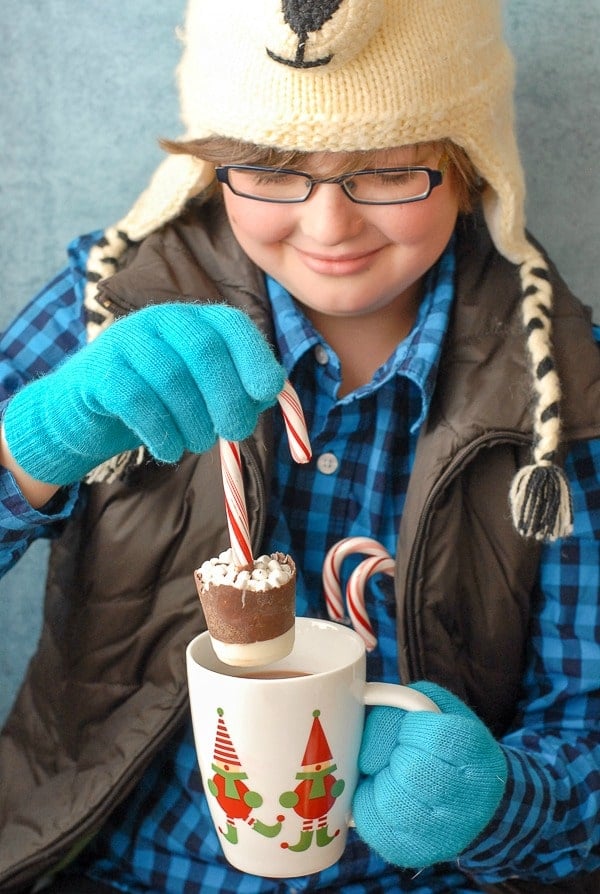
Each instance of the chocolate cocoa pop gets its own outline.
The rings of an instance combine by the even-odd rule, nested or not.
[[[253,666],[271,663],[290,653],[294,643],[296,569],[291,557],[282,553],[261,556],[241,568],[234,559],[233,550],[229,549],[204,563],[195,573],[195,581],[215,653],[226,664],[240,666]]]
[[[291,557],[280,552],[253,558],[249,522],[245,498],[240,447],[238,443],[219,438],[219,446],[227,522],[232,548],[203,563],[193,574],[215,652],[224,663],[245,667],[271,663],[288,655],[294,643],[296,569]],[[287,380],[278,398],[282,411],[292,457],[296,462],[305,463],[311,460],[311,449],[302,409],[296,393]]]

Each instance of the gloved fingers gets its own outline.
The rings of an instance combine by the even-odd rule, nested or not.
[[[397,858],[401,849],[401,844],[399,840],[403,835],[406,819],[405,815],[386,816],[381,811],[375,799],[374,790],[374,778],[369,778],[359,782],[353,797],[352,808],[352,813],[358,834],[374,851],[380,854],[387,860],[397,865],[412,866],[416,864],[401,863]]]
[[[209,327],[220,336],[231,358],[244,391],[261,406],[271,406],[285,384],[285,372],[263,334],[243,311],[223,305],[205,305],[194,309],[202,312],[196,331],[201,335],[204,328]]]
[[[406,715],[397,737],[398,750],[394,752],[393,759],[402,755],[403,751],[409,749],[421,749],[429,755],[430,760],[436,760],[450,767],[455,766],[467,767],[472,763],[486,762],[497,753],[499,746],[487,727],[475,715],[466,717],[453,714],[428,714],[423,712]]]
[[[197,389],[202,395],[209,413],[214,433],[228,440],[242,440],[250,435],[256,426],[259,414],[275,402],[283,384],[279,366],[271,355],[269,359],[270,367],[275,367],[275,375],[264,369],[255,367],[251,390],[247,381],[243,381],[231,352],[231,346],[214,330],[203,328],[194,333],[186,343],[180,345],[178,349],[195,383]],[[263,388],[255,387],[262,376]],[[260,398],[255,396],[256,391],[263,392]],[[265,387],[265,382],[271,381],[270,387]]]
[[[476,778],[480,772],[484,776],[488,771],[500,776],[504,776],[505,760],[497,742],[484,724],[460,699],[435,684],[419,684],[416,688],[434,700],[446,713],[404,711],[400,709],[379,707],[372,709],[365,725],[358,766],[364,774],[374,774],[388,766],[393,777],[419,787],[419,778],[411,779],[424,765],[438,767],[440,777],[449,776],[459,785],[468,777]]]
[[[259,414],[275,402],[285,380],[285,373],[260,331],[242,311],[223,305],[191,305],[182,303],[150,306],[118,321],[81,353],[79,376],[86,403],[105,415],[115,414],[146,445],[154,457],[165,462],[176,462],[185,450],[203,452],[211,447],[218,436],[231,440],[241,440],[249,436],[256,426]]]
[[[155,389],[133,368],[124,362],[119,369],[123,379],[118,386],[95,397],[90,403],[90,407],[96,415],[116,416],[122,423],[139,437],[139,441],[147,447],[152,455],[159,461],[171,463],[179,460],[185,448],[184,440],[178,426],[169,409]]]
[[[442,688],[428,683],[419,683],[413,687],[428,696],[446,713],[408,712],[390,708],[375,708],[365,727],[360,760],[361,771],[371,774],[360,781],[354,797],[353,812],[357,830],[367,843],[387,860],[401,866],[420,868],[440,861],[453,859],[466,848],[487,825],[500,804],[506,783],[507,768],[503,752],[488,729],[462,701]]]
[[[209,349],[203,352],[201,361],[197,360],[192,371],[198,388],[202,392],[212,424],[214,432],[221,437],[233,441],[242,441],[255,430],[260,413],[277,400],[275,394],[270,401],[259,402],[248,393],[224,344],[220,353],[213,337],[210,343]]]
[[[358,834],[377,852],[391,863],[402,867],[418,869],[440,862],[454,859],[475,839],[487,822],[487,815],[481,815],[479,810],[469,811],[469,804],[458,809],[455,801],[431,806],[421,799],[390,787],[394,796],[387,796],[387,787],[376,777],[360,781],[353,799],[352,811]]]
[[[358,764],[362,773],[370,775],[378,772],[389,763],[390,756],[396,746],[401,725],[406,712],[398,708],[376,706],[371,709],[367,716],[360,749]]]
[[[429,697],[440,709],[444,713],[452,713],[464,716],[475,716],[473,712],[460,698],[441,686],[435,683],[427,681],[420,681],[410,684],[411,688]]]
[[[97,411],[102,416],[100,429],[94,424],[81,425],[81,416],[74,414],[68,424],[63,426],[60,437],[64,438],[65,449],[72,450],[71,444],[75,441],[73,432],[77,432],[77,448],[74,452],[85,458],[80,477],[96,465],[119,453],[135,449],[140,446],[143,442],[139,435],[112,413],[106,414],[104,409],[94,406],[94,415],[97,421]],[[72,406],[76,407],[80,401],[76,398],[73,402]],[[110,444],[110,449],[107,450],[106,444]]]
[[[396,797],[382,797],[377,777],[360,781],[353,798],[352,811],[358,834],[374,850],[392,864],[407,868],[421,868],[444,859],[453,859],[457,853],[454,842],[446,849],[444,840],[446,831],[444,818],[438,816],[425,804],[408,798],[404,792],[395,792]]]
[[[366,774],[372,774],[377,772],[387,765],[393,750],[398,743],[401,728],[406,715],[411,713],[398,708],[384,707],[375,707],[370,710],[365,724],[359,757],[359,769]],[[436,684],[424,683],[411,684],[411,688],[421,692],[429,697],[443,710],[442,704],[454,704],[455,697]],[[414,712],[418,715],[417,722],[424,712]],[[446,699],[448,695],[450,700]]]
[[[241,441],[250,436],[256,427],[260,414],[270,406],[272,402],[265,402],[261,403],[242,396],[240,392],[232,393],[227,401],[220,400],[214,392],[209,392],[206,396],[208,410],[213,422],[214,429],[219,436],[229,441]]]
[[[373,707],[367,717],[359,758],[359,767],[362,772],[368,774],[375,773],[388,764],[390,755],[397,744],[401,729],[407,714],[415,713],[417,726],[423,723],[427,725],[430,719],[441,716],[424,712],[407,712],[399,708],[381,707]],[[434,701],[442,711],[450,709],[471,714],[468,708],[458,699],[442,687],[430,682],[418,682],[409,687],[426,695]]]
[[[382,798],[387,794],[389,810],[393,810],[397,799],[402,800],[409,796],[413,799],[427,804],[429,808],[443,811],[449,805],[460,803],[465,812],[469,810],[470,805],[462,802],[469,791],[476,800],[490,790],[496,791],[505,774],[503,765],[498,762],[497,754],[486,746],[477,753],[475,749],[461,747],[453,751],[453,743],[448,742],[448,750],[429,751],[429,742],[424,738],[422,744],[398,745],[390,758],[389,765],[376,776],[377,795]]]
[[[112,352],[123,357],[149,381],[164,400],[170,390],[167,370],[161,375],[160,368],[172,361],[172,352],[179,356],[191,375],[212,419],[213,437],[219,435],[229,440],[242,440],[254,430],[260,412],[274,404],[285,382],[285,372],[262,334],[246,314],[235,308],[220,304],[194,305],[182,304],[156,305],[143,309],[116,323],[107,332],[104,339],[112,339]],[[174,362],[170,373],[176,380],[178,366]],[[169,404],[175,409],[175,395],[182,392],[175,390]],[[189,407],[189,400],[182,403],[182,407]],[[182,417],[179,422],[185,427],[186,421]]]
[[[213,446],[216,440],[215,428],[204,395],[184,358],[179,351],[166,341],[157,338],[148,344],[154,347],[157,357],[151,365],[145,359],[135,371],[139,381],[145,389],[145,399],[156,404],[156,419],[137,419],[135,429],[147,438],[146,444],[157,458],[162,458],[152,451],[152,445],[156,445],[159,434],[155,429],[154,422],[165,422],[166,431],[177,431],[179,435],[178,446],[191,452],[203,453]],[[134,354],[128,358],[128,364],[135,364],[138,358]],[[166,425],[164,412],[170,416],[171,424]],[[205,386],[205,394],[210,390]],[[214,389],[218,390],[217,385],[213,384]]]
[[[411,742],[414,737],[418,740],[425,736],[432,742],[447,741],[451,730],[455,728],[455,718],[464,718],[471,721],[478,727],[481,723],[474,713],[461,699],[442,687],[434,683],[422,681],[409,686],[426,695],[440,707],[442,714],[422,711],[408,712],[398,708],[382,707],[373,707],[367,717],[359,758],[359,767],[363,773],[374,773],[387,764],[394,747],[404,740]],[[443,718],[447,714],[453,716],[449,723]]]
[[[155,458],[167,462],[177,461],[184,449],[194,452],[204,452],[214,445],[217,433],[233,441],[247,437],[255,427],[260,409],[243,389],[225,342],[209,326],[190,334],[179,330],[176,338],[174,327],[181,327],[185,307],[151,308],[163,312],[168,319],[157,320],[145,311],[138,314],[136,338],[130,333],[115,346],[110,374],[115,381],[110,389],[96,388],[98,400],[114,412],[139,435]],[[118,364],[118,377],[114,372]]]
[[[488,764],[484,762],[462,766],[448,765],[436,760],[428,761],[426,754],[417,755],[399,747],[394,754],[390,766],[365,782],[373,782],[369,795],[380,817],[380,823],[390,822],[406,835],[412,831],[421,838],[440,839],[444,834],[452,849],[445,857],[450,858],[465,848],[488,824],[501,800],[505,785],[505,768],[501,773],[496,761]],[[355,814],[355,821],[362,835],[361,828]]]

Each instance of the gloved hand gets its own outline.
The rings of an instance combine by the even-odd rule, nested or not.
[[[185,450],[200,453],[212,447],[218,435],[230,440],[240,440],[250,435],[261,412],[275,403],[286,376],[264,338],[245,313],[229,306],[174,303],[148,307],[119,320],[53,372],[24,387],[8,404],[4,419],[5,439],[16,462],[33,478],[52,484],[68,484],[80,479],[95,466],[121,452],[145,445],[157,461],[176,462]]]
[[[359,760],[359,768],[367,776],[360,781],[354,797],[353,814],[358,834],[388,862],[405,868],[422,868],[438,862],[455,859],[477,836],[490,821],[503,795],[507,773],[506,762],[501,748],[487,728],[460,699],[436,684],[419,682],[411,687],[430,697],[443,713],[409,712],[394,708],[373,707],[366,723]]]

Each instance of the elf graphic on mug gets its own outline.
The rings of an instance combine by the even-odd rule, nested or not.
[[[279,801],[282,807],[293,809],[303,821],[300,837],[296,844],[281,842],[281,847],[296,852],[307,850],[311,844],[316,827],[316,844],[320,847],[327,845],[340,834],[339,828],[330,835],[327,826],[328,812],[345,787],[345,781],[337,778],[333,775],[337,768],[319,718],[320,710],[314,710],[311,730],[302,761],[302,770],[297,773],[295,778],[301,780],[294,790],[285,792],[280,796]]]
[[[268,825],[250,815],[254,809],[262,806],[263,798],[259,793],[250,790],[244,781],[249,776],[243,769],[223,718],[223,708],[217,708],[218,718],[214,749],[214,759],[211,765],[215,774],[207,783],[208,788],[226,814],[226,831],[219,827],[219,832],[233,844],[237,844],[238,838],[235,822],[241,820],[247,823],[253,830],[266,837],[276,837],[281,830],[281,823],[284,817],[278,815],[276,824]]]

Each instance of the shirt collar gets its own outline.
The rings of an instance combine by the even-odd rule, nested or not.
[[[453,238],[439,259],[426,276],[424,292],[415,323],[410,333],[397,347],[388,360],[375,372],[372,382],[342,400],[350,401],[373,391],[396,376],[402,376],[414,383],[421,393],[421,412],[411,426],[412,431],[417,430],[427,415],[435,383],[442,345],[448,326],[450,311],[454,295],[455,247]],[[324,341],[284,287],[266,274],[267,293],[273,309],[276,340],[284,366],[289,376],[301,358],[318,344]]]

